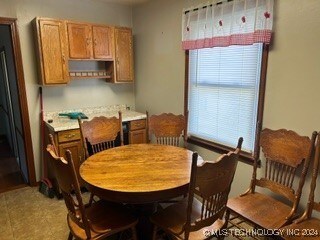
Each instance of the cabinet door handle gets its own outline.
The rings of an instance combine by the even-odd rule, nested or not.
[[[63,63],[67,62],[65,60],[65,55],[63,53],[62,58]]]
[[[90,45],[90,39],[88,38],[86,39],[87,45]]]

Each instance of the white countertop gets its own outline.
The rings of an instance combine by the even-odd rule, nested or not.
[[[89,119],[84,119],[84,121],[93,119],[92,118],[100,116],[111,117],[115,116],[118,117],[118,111],[122,111],[122,120],[123,122],[142,119],[146,119],[146,114],[133,111],[127,110],[125,105],[117,105],[109,107],[102,107],[88,108],[68,110],[65,111],[47,112],[44,113],[44,120],[48,126],[56,132],[67,130],[75,129],[79,129],[78,119],[71,119],[66,116],[59,116],[59,113],[77,112],[81,112],[85,114]],[[52,119],[52,122],[47,122]]]

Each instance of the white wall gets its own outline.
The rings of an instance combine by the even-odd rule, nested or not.
[[[318,45],[320,36],[320,0],[303,1],[299,0],[275,0],[275,10],[274,33],[269,56],[263,126],[273,129],[284,128],[294,130],[300,134],[310,136],[313,130],[320,130],[320,113],[317,109],[317,105],[320,101],[320,70],[319,63],[320,49]],[[133,22],[135,39],[136,87],[136,109],[143,112],[148,109],[151,114],[164,112],[183,113],[184,105],[184,53],[181,47],[181,23],[182,9],[206,1],[186,0],[154,0],[139,6],[136,6],[133,11]],[[249,185],[252,167],[243,163],[239,163],[231,194],[233,196],[245,191]],[[196,150],[206,159],[215,159],[217,154],[199,147],[192,146],[192,150]],[[309,179],[304,189],[304,196],[301,203],[305,205],[309,189]]]
[[[18,28],[20,39],[26,86],[31,127],[36,173],[38,181],[40,177],[40,124],[39,119],[40,113],[38,90],[38,82],[37,69],[33,29],[31,22],[35,17],[48,17],[114,25],[132,27],[132,12],[129,6],[106,3],[100,1],[88,0],[30,0],[26,1],[22,0],[0,0],[0,17],[10,17],[18,19]],[[44,99],[44,108],[46,111],[55,110],[61,110],[69,108],[75,108],[119,104],[128,104],[134,107],[134,89],[132,84],[114,85],[107,83],[103,80],[75,80],[67,86],[59,87],[44,87],[43,91]]]

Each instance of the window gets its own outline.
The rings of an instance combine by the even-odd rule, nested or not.
[[[227,150],[236,146],[239,137],[245,138],[241,149],[246,153],[245,155],[252,158],[255,148],[257,124],[262,118],[262,105],[260,106],[259,101],[263,102],[264,94],[264,77],[260,80],[265,73],[263,62],[264,47],[260,42],[252,45],[206,48],[195,50],[189,50],[189,56],[188,67],[189,71],[187,85],[187,105],[189,113],[188,132],[190,142],[195,143],[203,143],[209,146],[221,148]]]

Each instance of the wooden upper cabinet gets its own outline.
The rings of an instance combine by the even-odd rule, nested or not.
[[[33,21],[36,23],[36,31],[38,56],[41,75],[41,85],[67,84],[71,79],[80,78],[103,78],[110,82],[117,83],[131,83],[134,81],[133,60],[133,50],[132,29],[124,27],[117,27],[106,25],[64,20],[59,20],[47,18],[37,18]],[[89,60],[92,62],[88,63],[81,60]],[[97,65],[92,64],[94,60],[97,61]]]
[[[92,26],[93,44],[93,57],[96,59],[108,59],[113,60],[114,56],[114,29],[113,27],[105,26]]]
[[[115,82],[131,82],[134,80],[133,65],[133,55],[132,36],[132,32],[130,28],[115,28],[115,42],[116,56],[115,67],[116,71]]]
[[[35,21],[36,29],[37,47],[40,70],[41,84],[46,85],[65,84],[69,82],[68,71],[68,64],[67,60],[65,56],[67,46],[65,32],[65,22],[58,20],[36,18]]]
[[[114,44],[114,28],[109,26],[105,26],[85,24],[79,23],[68,22],[67,25],[68,30],[69,50],[69,59],[85,59],[89,60],[92,59],[109,60],[113,60]]]
[[[92,38],[91,25],[78,23],[72,23],[68,22],[67,24],[67,28],[69,45],[69,58],[72,59],[88,59],[92,58]]]

